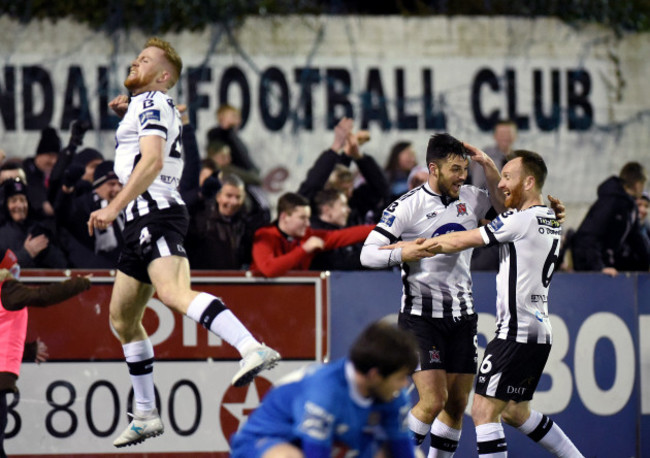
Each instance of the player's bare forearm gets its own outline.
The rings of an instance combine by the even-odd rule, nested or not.
[[[146,191],[160,173],[163,167],[163,153],[165,144],[165,140],[161,137],[155,136],[148,136],[140,138],[140,146],[141,158],[133,169],[132,173],[123,189],[117,195],[110,205],[118,212],[122,210],[133,200]]]
[[[464,141],[463,144],[468,151],[472,161],[476,162],[482,166],[486,178],[491,204],[498,213],[502,213],[506,210],[505,203],[505,196],[498,188],[498,184],[501,178],[500,176],[500,172],[492,159],[484,152],[480,149]]]
[[[485,245],[478,228],[468,231],[463,231],[446,234],[428,239],[419,239],[412,241],[402,241],[395,244],[385,246],[380,248],[382,250],[391,250],[397,248],[401,248],[401,254],[402,262],[411,262],[434,256],[437,254],[446,254],[459,252],[467,249]]]
[[[427,251],[433,254],[444,253],[456,253],[471,248],[482,246],[485,244],[478,228],[467,231],[454,232],[446,234],[426,240],[422,245],[426,248]]]

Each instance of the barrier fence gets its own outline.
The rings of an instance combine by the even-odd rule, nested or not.
[[[227,457],[227,438],[239,427],[273,383],[284,375],[309,362],[344,356],[359,331],[370,322],[397,313],[401,294],[401,279],[396,271],[362,272],[302,273],[276,279],[253,278],[242,272],[192,272],[195,288],[219,295],[256,336],[278,349],[285,358],[275,370],[261,374],[248,388],[234,388],[228,385],[240,359],[236,351],[188,319],[171,312],[155,298],[149,302],[144,321],[156,349],[155,378],[160,407],[167,429],[163,436],[121,452],[136,457]],[[650,457],[650,336],[650,274],[609,276],[597,274],[558,274],[554,276],[548,303],[555,337],[553,349],[532,406],[552,417],[588,457]],[[112,279],[108,272],[94,272],[92,289],[56,307],[30,310],[30,336],[40,338],[49,346],[50,360],[42,365],[24,364],[19,382],[20,397],[12,400],[5,446],[10,456],[113,456],[112,437],[127,424],[126,409],[133,398],[119,343],[108,325],[108,308]],[[474,296],[479,318],[479,353],[494,333],[495,273],[474,274]],[[511,456],[543,457],[548,454],[514,429],[505,427]],[[476,456],[475,435],[470,416],[466,416],[457,457]],[[62,272],[26,271],[22,280],[34,284],[65,279]]]

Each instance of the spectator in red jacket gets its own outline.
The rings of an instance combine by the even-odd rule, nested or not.
[[[278,205],[278,219],[270,225],[261,228],[256,231],[253,245],[251,270],[262,274],[267,277],[275,277],[283,275],[290,270],[307,270],[317,252],[331,250],[364,241],[374,226],[370,225],[360,225],[338,230],[310,229],[310,222],[311,211],[308,200],[296,193],[286,193],[279,198]]]

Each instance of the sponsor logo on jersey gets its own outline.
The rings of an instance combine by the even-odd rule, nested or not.
[[[467,208],[465,203],[458,203],[457,205],[456,203],[457,212],[457,216],[467,215]]]
[[[395,215],[392,214],[386,211],[384,211],[381,218],[379,223],[391,227],[395,220]]]
[[[500,216],[490,222],[490,224],[488,225],[493,232],[495,232],[499,230],[504,224]]]
[[[537,216],[538,225],[543,226],[550,227],[555,229],[560,228],[560,224],[557,219],[553,218],[549,218]]]
[[[156,121],[160,121],[161,117],[160,116],[160,110],[149,110],[140,114],[139,117],[140,124],[143,125],[148,121],[151,120]]]
[[[431,212],[426,214],[426,218],[429,219],[436,217],[438,213],[434,211],[435,212]]]
[[[434,237],[445,234],[455,232],[462,231],[466,231],[465,227],[460,224],[456,223],[448,223],[435,230],[435,231],[432,235],[432,237]]]
[[[334,415],[310,401],[305,402],[303,417],[299,428],[302,432],[313,439],[321,441],[326,439],[330,434],[334,426]]]

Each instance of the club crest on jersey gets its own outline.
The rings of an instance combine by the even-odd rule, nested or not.
[[[140,114],[139,117],[140,124],[143,125],[148,121],[151,120],[156,121],[160,121],[161,117],[160,116],[160,110],[149,110]]]
[[[440,355],[440,351],[434,347],[429,352],[430,363],[440,363],[441,361]]]
[[[393,224],[395,220],[395,215],[392,214],[388,212],[384,211],[380,220],[380,224],[381,223],[389,227],[391,227]]]
[[[466,204],[464,203],[458,203],[457,205],[456,203],[457,213],[458,211],[457,216],[467,215],[467,211]]]

